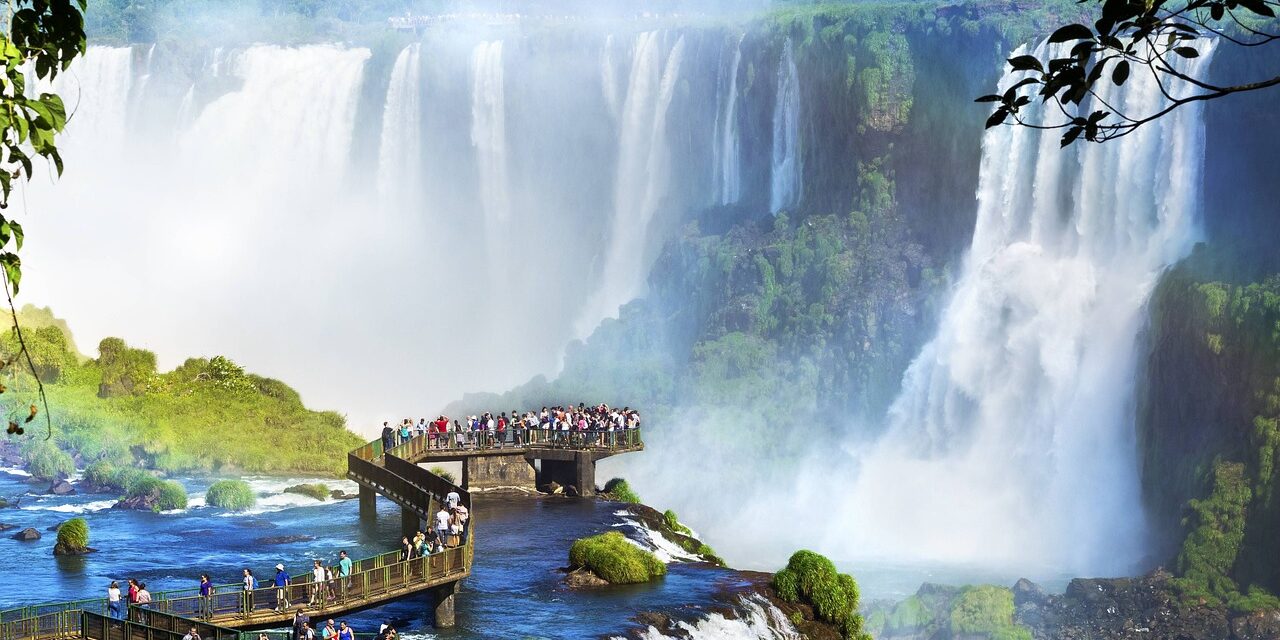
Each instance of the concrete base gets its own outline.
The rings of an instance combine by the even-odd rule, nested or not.
[[[518,454],[467,458],[463,463],[463,487],[469,491],[475,490],[516,489],[532,491],[536,489],[537,476],[533,463],[522,453]]]
[[[456,625],[455,604],[455,595],[458,591],[459,586],[458,582],[453,582],[431,589],[435,610],[435,628],[452,628]]]
[[[576,452],[572,459],[564,460],[541,459],[541,472],[538,476],[537,483],[541,486],[554,482],[566,488],[570,486],[575,487],[581,496],[590,496],[595,494],[595,460],[590,452]]]
[[[370,488],[360,484],[358,491],[359,501],[359,511],[361,519],[369,519],[376,518],[376,498],[377,494]]]

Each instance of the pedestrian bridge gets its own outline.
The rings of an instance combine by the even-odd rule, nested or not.
[[[257,629],[289,627],[296,611],[302,609],[313,621],[337,617],[417,594],[432,593],[438,627],[454,625],[453,601],[460,581],[470,575],[473,560],[476,519],[469,491],[424,468],[417,463],[456,460],[494,459],[515,456],[523,460],[551,461],[551,474],[559,473],[556,461],[572,465],[582,483],[588,468],[593,482],[595,459],[642,449],[638,429],[609,434],[578,432],[578,437],[553,437],[547,433],[545,441],[500,448],[492,442],[467,443],[443,442],[423,434],[384,452],[380,439],[348,453],[348,477],[360,484],[362,516],[373,511],[376,494],[388,499],[400,506],[405,531],[427,530],[421,524],[441,508],[449,491],[457,492],[472,516],[461,545],[422,557],[401,560],[399,550],[353,561],[352,575],[319,585],[312,583],[310,572],[291,577],[290,585],[280,593],[271,585],[247,593],[239,583],[216,586],[214,595],[201,598],[194,588],[154,593],[149,608],[130,607],[121,620],[110,617],[105,598],[33,605],[0,611],[0,640],[34,640],[80,638],[88,640],[181,640],[194,626],[203,640],[259,640]],[[469,482],[468,466],[464,464],[464,486]]]

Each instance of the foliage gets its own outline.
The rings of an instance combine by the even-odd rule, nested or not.
[[[885,621],[885,628],[892,631],[907,631],[921,629],[928,625],[932,620],[932,614],[922,599],[917,595],[913,595],[895,605]]]
[[[846,638],[862,640],[871,638],[863,629],[864,623],[862,615],[858,612],[860,595],[858,586],[852,576],[838,573],[833,563],[825,557],[812,551],[802,550],[794,553],[789,560],[787,567],[775,574],[773,580],[774,589],[782,599],[791,602],[802,602],[812,605],[818,619],[835,625],[842,630]]]
[[[234,479],[224,479],[216,482],[209,487],[206,494],[206,504],[232,511],[243,511],[253,507],[256,503],[257,498],[250,486],[244,480]]]
[[[677,515],[673,510],[668,509],[663,514],[664,521],[667,527],[673,531],[686,535],[690,535],[692,533],[690,529],[679,522]]]
[[[75,472],[75,466],[71,456],[61,450],[53,443],[48,441],[41,437],[28,436],[22,448],[22,456],[26,463],[26,469],[35,479],[50,480],[67,477]]]
[[[150,476],[144,476],[133,482],[125,497],[129,498],[150,497],[155,499],[153,510],[158,512],[186,508],[188,499],[187,493],[181,484],[172,480],[163,480]]]
[[[571,547],[569,557],[571,566],[578,568],[587,568],[611,584],[626,584],[641,583],[666,575],[666,566],[651,553],[640,548],[630,542],[619,532],[612,531],[575,541]]]
[[[317,500],[324,501],[329,499],[330,495],[330,491],[326,485],[321,483],[305,483],[285,488],[285,493],[293,493],[308,496]]]
[[[430,473],[438,476],[444,479],[451,484],[457,484],[455,476],[447,470],[439,466],[434,466],[429,469]]]
[[[1092,24],[1074,23],[1059,27],[1047,38],[1050,44],[1062,45],[1042,60],[1034,55],[1022,55],[1009,59],[1010,74],[1021,74],[1019,80],[1002,93],[983,96],[977,100],[999,104],[985,125],[989,128],[1012,120],[1018,124],[1026,124],[1021,111],[1033,102],[1052,103],[1065,117],[1059,122],[1035,127],[1064,130],[1060,143],[1065,147],[1080,138],[1097,143],[1123,136],[1185,104],[1280,85],[1280,76],[1240,85],[1220,86],[1177,69],[1179,60],[1196,58],[1216,40],[1222,46],[1256,47],[1280,39],[1275,11],[1280,4],[1271,0],[1090,0],[1101,8],[1099,16]],[[1169,98],[1168,104],[1148,113],[1124,112],[1126,106],[1106,102],[1105,85],[1125,85],[1133,69],[1152,75]]]
[[[146,350],[130,348],[121,338],[104,338],[99,345],[99,356],[97,363],[102,375],[102,381],[99,392],[102,397],[109,397],[119,395],[143,395],[155,377],[157,368],[155,353]]]
[[[952,637],[966,637],[971,634],[980,634],[993,640],[1031,640],[1032,636],[1029,630],[1014,623],[1013,616],[1015,610],[1013,595],[1009,589],[991,585],[965,587],[951,607],[950,619]]]
[[[64,548],[80,550],[88,547],[89,537],[89,528],[85,519],[81,517],[75,517],[61,524],[58,529],[56,543]]]
[[[641,500],[638,495],[634,493],[625,479],[619,478],[613,478],[607,482],[604,488],[604,493],[609,495],[613,499],[620,502],[639,504]]]

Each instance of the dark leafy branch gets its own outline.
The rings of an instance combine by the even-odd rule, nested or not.
[[[1280,85],[1280,75],[1243,84],[1220,86],[1178,68],[1183,61],[1198,58],[1213,38],[1222,46],[1260,47],[1280,39],[1279,0],[1078,0],[1101,5],[1101,15],[1092,25],[1070,24],[1057,29],[1049,37],[1044,60],[1036,55],[1020,55],[1009,59],[1009,73],[1018,79],[1001,93],[982,96],[976,100],[996,105],[985,127],[1012,124],[1045,130],[1062,130],[1061,144],[1064,148],[1079,139],[1100,143],[1128,134],[1186,104]],[[1164,98],[1164,104],[1149,113],[1129,113],[1105,100],[1105,85],[1123,86],[1135,71],[1151,74]],[[1035,123],[1026,117],[1026,109],[1034,102],[1058,111],[1062,117]]]
[[[60,176],[64,165],[54,140],[66,126],[67,115],[63,100],[54,93],[37,89],[37,85],[49,86],[57,75],[68,68],[73,60],[84,53],[86,46],[83,15],[87,0],[8,0],[0,40],[0,66],[4,67],[0,80],[0,264],[3,268],[5,291],[21,350],[40,390],[40,398],[44,401],[43,386],[27,351],[12,303],[12,296],[17,294],[21,278],[21,262],[18,256],[24,237],[22,226],[13,218],[8,208],[15,183],[31,179],[37,157],[49,162]],[[10,421],[8,433],[21,433],[22,427]],[[45,400],[45,415],[50,437],[53,429]],[[37,409],[33,404],[25,421],[33,420]]]

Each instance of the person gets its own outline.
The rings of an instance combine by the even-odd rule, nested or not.
[[[349,585],[352,572],[352,562],[345,550],[341,550],[339,554],[339,575],[342,579],[341,585],[343,590],[344,598],[347,589]]]
[[[341,621],[338,633],[338,640],[354,640],[354,632],[348,625],[346,621]]]
[[[408,442],[411,438],[411,424],[410,420],[406,418],[402,423],[400,429],[400,443]]]
[[[460,504],[454,507],[452,516],[453,522],[453,529],[456,534],[460,536],[460,544],[466,540],[466,529],[469,518],[469,510],[464,506]]]
[[[201,636],[200,636],[196,627],[192,626],[187,634],[183,636],[183,640],[201,640]]]
[[[109,585],[107,592],[108,596],[108,607],[109,617],[116,619],[121,619],[121,592],[117,582],[113,581]]]
[[[137,594],[138,622],[144,625],[149,624],[149,617],[146,612],[150,607],[152,600],[151,594],[147,589],[146,583],[139,582]]]
[[[242,580],[244,597],[244,612],[248,613],[252,611],[254,607],[254,591],[257,587],[257,582],[252,572],[249,568],[244,568]]]
[[[309,622],[304,622],[302,626],[302,630],[300,635],[299,640],[315,640],[315,633],[314,629],[310,626]]]
[[[413,558],[414,547],[407,536],[402,538],[401,551],[401,561],[407,561]]]
[[[314,606],[323,603],[323,593],[322,589],[325,582],[325,573],[321,561],[317,559],[313,561],[312,578],[311,592],[310,597],[309,604]]]
[[[131,577],[128,581],[127,598],[128,605],[137,605],[138,584],[136,580]]]
[[[435,514],[435,527],[437,536],[446,544],[449,533],[451,516],[449,512],[444,507]]]
[[[200,604],[200,615],[206,619],[210,619],[213,614],[213,595],[215,591],[213,584],[207,574],[201,574],[199,586]]]
[[[322,640],[335,640],[338,633],[333,619],[328,619],[325,626],[321,631],[321,636]]]
[[[412,541],[414,557],[421,557],[427,554],[424,552],[425,536],[421,531],[417,531]]]
[[[336,567],[325,567],[325,592],[324,596],[326,601],[337,601],[337,593],[335,585]]]
[[[273,581],[276,592],[276,606],[275,610],[278,612],[284,611],[288,605],[287,589],[290,585],[290,578],[284,569],[284,564],[276,564],[276,572]]]
[[[452,509],[458,505],[460,501],[460,494],[455,490],[450,490],[447,494],[445,504],[448,509]]]
[[[384,452],[394,447],[394,441],[393,430],[389,425],[389,421],[384,421],[382,431],[382,436],[383,450]]]
[[[291,636],[293,640],[303,640],[304,636],[304,631],[309,622],[309,617],[301,606],[296,608],[293,618]]]

